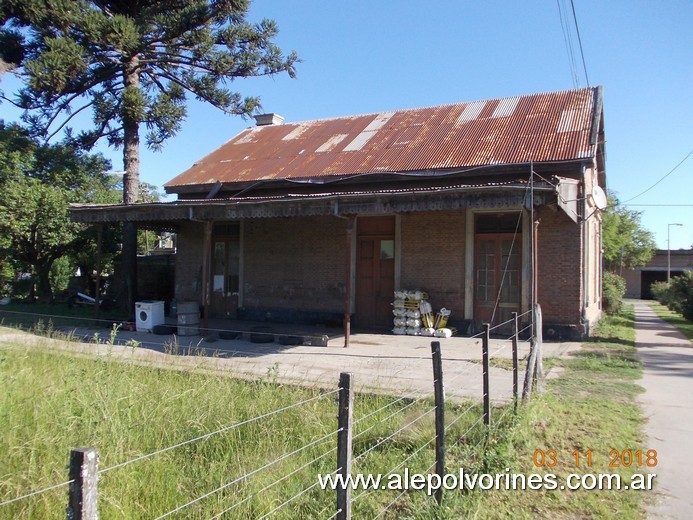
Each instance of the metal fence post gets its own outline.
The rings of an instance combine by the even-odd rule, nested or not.
[[[74,481],[69,485],[69,502],[66,511],[68,520],[96,520],[98,516],[97,500],[98,454],[94,448],[83,447],[71,450],[69,464],[69,478]]]
[[[443,380],[442,359],[440,342],[435,341],[431,343],[434,383],[436,440],[435,454],[436,458],[435,465],[436,472],[439,477],[441,484],[445,475],[445,397]],[[435,491],[435,498],[439,505],[442,501],[443,486],[442,485]]]
[[[341,520],[351,520],[351,486],[347,484],[347,478],[351,475],[352,452],[352,426],[354,395],[352,383],[352,374],[344,372],[340,374],[339,387],[339,400],[337,446],[337,473],[342,475],[342,486],[337,485],[337,512],[336,519]]]
[[[482,340],[482,354],[483,376],[483,416],[484,424],[488,426],[490,423],[490,403],[489,380],[489,352],[490,330],[489,324],[484,324],[484,334]]]

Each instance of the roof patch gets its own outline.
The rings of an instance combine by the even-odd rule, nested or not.
[[[579,124],[577,118],[577,110],[563,110],[557,128],[557,132],[567,132],[579,130]]]
[[[310,125],[306,124],[299,124],[290,132],[281,139],[284,141],[293,140],[298,138],[308,129]]]
[[[479,115],[486,105],[487,101],[478,101],[476,102],[468,103],[460,115],[457,119],[457,124],[459,124],[470,121],[475,120]]]
[[[362,149],[370,140],[390,119],[394,114],[394,112],[386,112],[381,114],[380,114],[353,140],[344,148],[344,151],[357,151]]]
[[[512,115],[515,110],[520,99],[520,97],[519,96],[499,100],[500,101],[493,113],[491,117],[494,118],[508,117]]]
[[[236,140],[231,144],[245,144],[253,142],[254,140],[253,138],[257,128],[250,128],[252,129],[247,129],[245,135],[241,134],[243,136]]]
[[[337,134],[332,136],[325,142],[321,146],[316,149],[316,151],[321,153],[328,152],[334,149],[341,142],[348,137],[348,134]]]

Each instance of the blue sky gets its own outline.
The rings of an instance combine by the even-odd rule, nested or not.
[[[314,0],[277,1],[254,0],[250,19],[275,18],[281,31],[277,41],[285,51],[296,50],[304,61],[297,66],[298,78],[293,81],[286,76],[240,80],[230,85],[243,94],[261,96],[264,111],[280,113],[288,122],[569,89],[587,86],[572,18],[568,19],[578,74],[576,80],[563,36],[558,2],[570,9],[570,0],[403,1],[383,0],[330,2]],[[590,86],[603,85],[604,99],[608,185],[625,202],[660,180],[693,150],[693,3],[689,0],[644,1],[640,0],[574,0]],[[191,101],[188,118],[178,136],[167,142],[162,153],[142,152],[141,180],[160,186],[254,122],[226,116],[209,107]],[[666,248],[668,223],[682,223],[683,227],[670,227],[671,249],[693,247],[693,154],[649,192],[634,199],[628,208],[642,212],[642,225],[654,233],[659,247]],[[114,170],[122,169],[121,151],[100,148],[113,162]],[[7,94],[14,81],[4,77],[0,86]],[[0,117],[11,118],[9,107],[0,105]]]

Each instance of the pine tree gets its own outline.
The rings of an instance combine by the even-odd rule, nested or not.
[[[146,127],[145,143],[152,149],[160,149],[163,143],[178,132],[186,114],[186,96],[191,95],[229,114],[247,116],[259,107],[259,98],[245,97],[227,87],[236,78],[288,73],[293,78],[298,57],[294,52],[285,56],[274,41],[279,29],[273,21],[266,19],[255,25],[247,21],[250,0],[124,0],[102,1],[72,0],[3,0],[0,10],[0,41],[12,42],[12,52],[0,57],[8,63],[21,61],[15,71],[25,79],[25,86],[13,102],[26,111],[24,119],[36,136],[49,140],[59,135],[88,148],[104,137],[111,146],[122,147],[125,172],[123,203],[136,204],[139,184],[140,129]],[[124,267],[128,277],[129,307],[134,309],[135,228],[127,223],[124,227]],[[93,129],[76,133],[72,128],[74,118],[86,111],[93,113]]]

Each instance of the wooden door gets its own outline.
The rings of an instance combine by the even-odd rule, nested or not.
[[[356,277],[356,304],[355,325],[360,328],[373,329],[388,328],[392,327],[392,306],[394,287],[394,270],[395,258],[394,235],[394,217],[379,217],[359,220],[357,240]]]
[[[488,323],[492,326],[502,323],[510,319],[512,312],[520,312],[521,304],[521,240],[508,234],[485,234],[476,236],[475,251],[475,297],[474,318],[477,323]],[[505,326],[503,330],[509,330]]]
[[[220,318],[237,318],[239,283],[240,245],[239,236],[214,237],[212,243],[211,296],[210,316]]]

